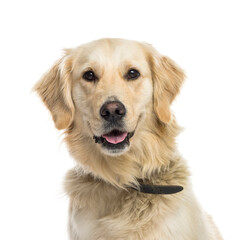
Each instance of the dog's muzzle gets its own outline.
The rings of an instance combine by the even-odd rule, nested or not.
[[[134,131],[132,132],[127,132],[125,129],[124,118],[126,114],[126,109],[124,105],[120,101],[114,100],[116,101],[108,101],[104,103],[100,109],[99,113],[101,117],[103,120],[103,128],[105,132],[100,136],[93,136],[94,139],[96,143],[101,144],[101,147],[111,153],[120,153],[130,145],[130,138],[134,135]]]

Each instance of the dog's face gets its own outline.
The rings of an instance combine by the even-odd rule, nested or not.
[[[103,153],[112,155],[121,154],[128,150],[130,146],[130,139],[134,134],[140,119],[145,115],[148,103],[152,102],[152,83],[151,72],[144,52],[140,45],[134,42],[116,40],[112,41],[95,42],[85,45],[78,50],[73,70],[73,88],[72,93],[74,102],[81,119],[88,128],[87,134],[92,138],[93,137]]]
[[[103,39],[86,44],[74,49],[67,50],[65,56],[58,61],[36,86],[36,89],[51,112],[57,128],[60,129],[68,129],[74,125],[80,126],[82,134],[85,138],[89,137],[89,144],[94,144],[103,154],[112,155],[120,155],[128,151],[132,143],[132,136],[142,129],[142,125],[149,120],[155,120],[159,124],[167,124],[171,121],[170,104],[178,92],[183,79],[183,72],[169,59],[160,55],[150,45],[121,39]]]

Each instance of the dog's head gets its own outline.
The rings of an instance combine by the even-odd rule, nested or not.
[[[68,49],[62,58],[56,62],[52,67],[34,87],[52,114],[55,124],[58,129],[66,129],[68,134],[74,132],[78,140],[87,145],[82,147],[87,148],[104,155],[118,156],[126,153],[139,138],[139,133],[143,131],[153,132],[152,126],[157,129],[162,129],[165,125],[170,124],[171,118],[170,105],[177,94],[184,78],[183,72],[173,61],[166,57],[161,55],[150,45],[137,42],[119,39],[103,39],[86,44],[74,49]]]

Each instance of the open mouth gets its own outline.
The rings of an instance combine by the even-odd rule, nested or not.
[[[117,144],[123,142],[126,138],[128,134],[127,132],[123,132],[116,130],[115,130],[111,131],[112,132],[105,134],[107,135],[102,135],[103,138],[108,142],[113,144]]]
[[[130,144],[129,139],[134,135],[134,131],[132,132],[125,132],[115,129],[99,137],[95,136],[93,137],[96,143],[101,144],[102,144],[102,146],[108,149],[122,149],[129,145]]]

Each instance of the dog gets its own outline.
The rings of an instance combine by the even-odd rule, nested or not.
[[[185,77],[183,70],[171,59],[162,55],[150,44],[121,39],[101,39],[80,46],[73,49],[66,49],[63,55],[41,79],[34,88],[52,115],[56,128],[64,131],[65,141],[72,157],[76,160],[76,166],[67,173],[64,185],[66,192],[70,199],[69,216],[69,240],[201,240],[218,240],[222,238],[210,216],[203,211],[197,202],[192,191],[187,165],[177,150],[175,140],[180,131],[179,127],[173,114],[170,109],[171,104],[179,92]]]

